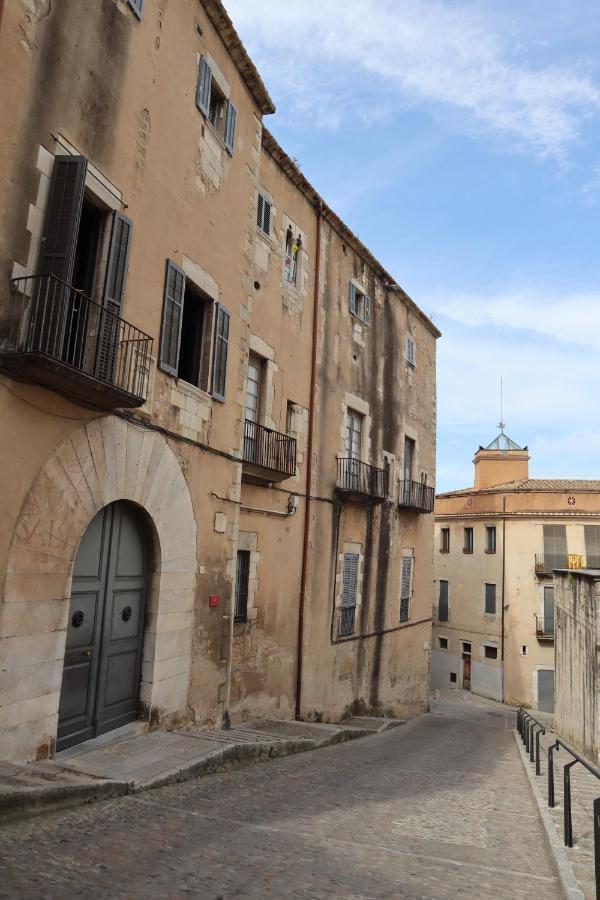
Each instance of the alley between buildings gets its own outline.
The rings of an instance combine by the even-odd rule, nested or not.
[[[541,825],[513,737],[514,714],[497,704],[462,695],[433,703],[432,713],[377,736],[104,803],[6,825],[0,832],[0,896],[26,898],[175,898],[191,896],[211,900],[237,898],[428,898],[557,898],[561,895]]]

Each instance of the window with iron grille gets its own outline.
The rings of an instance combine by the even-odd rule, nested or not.
[[[257,225],[266,235],[270,235],[271,215],[272,204],[261,194],[258,195],[257,216]]]
[[[357,598],[358,570],[359,555],[354,553],[344,553],[343,570],[342,597],[338,634],[341,637],[349,636],[354,634],[355,626],[355,618]]]
[[[241,623],[247,621],[247,613],[250,565],[250,551],[238,551],[237,558],[234,622]]]
[[[408,621],[410,614],[410,604],[412,585],[413,556],[404,556],[402,559],[400,599],[400,622],[404,622]]]
[[[496,615],[496,585],[485,583],[485,614],[492,615]]]
[[[448,580],[440,580],[439,585],[438,617],[438,621],[448,622],[448,617],[449,606],[448,603]]]

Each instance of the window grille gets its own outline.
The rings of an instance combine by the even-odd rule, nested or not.
[[[238,551],[237,558],[234,622],[239,623],[247,621],[247,613],[249,582],[250,558],[250,551]]]
[[[412,583],[412,579],[413,557],[406,556],[402,558],[401,580],[400,603],[400,622],[404,622],[409,619],[410,611],[410,603]]]

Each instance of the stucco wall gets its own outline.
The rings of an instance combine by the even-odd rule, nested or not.
[[[598,660],[599,635],[598,605],[600,601],[600,576],[573,572],[555,575],[556,625],[555,714],[555,728],[558,734],[596,763],[600,762],[600,734]]]

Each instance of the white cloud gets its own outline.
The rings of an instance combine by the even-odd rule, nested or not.
[[[407,103],[424,102],[468,113],[471,124],[510,136],[513,145],[543,156],[563,158],[569,145],[577,138],[583,120],[600,109],[600,89],[575,64],[535,66],[526,60],[514,20],[464,2],[459,5],[448,0],[322,0],[297,7],[277,0],[227,0],[227,7],[268,81],[285,96],[285,116],[292,106],[325,127],[335,127],[347,116],[366,118],[373,115],[373,108],[404,107]]]
[[[447,296],[439,295],[428,298],[427,305],[433,308],[434,313],[470,327],[491,326],[535,333],[544,337],[600,351],[600,292],[553,295],[536,291],[523,290],[498,295],[468,294]]]

